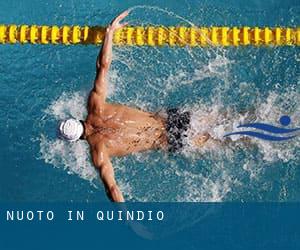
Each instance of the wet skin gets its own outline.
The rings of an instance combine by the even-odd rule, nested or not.
[[[114,175],[114,170],[110,160],[113,156],[122,156],[137,152],[153,149],[167,149],[167,140],[166,123],[165,119],[154,114],[119,104],[111,104],[106,102],[107,90],[107,77],[112,59],[112,50],[113,36],[115,31],[127,25],[127,23],[120,23],[128,14],[128,12],[124,12],[113,20],[111,24],[107,28],[104,41],[96,62],[96,77],[94,82],[94,86],[90,93],[88,101],[88,115],[84,123],[84,133],[82,137],[88,141],[94,166],[99,171],[100,177],[106,189],[107,194],[110,199],[115,202],[124,202],[123,196],[116,182]],[[209,139],[208,135],[202,135],[195,139],[195,145],[201,145]]]
[[[164,121],[150,113],[144,112],[140,110],[117,104],[110,104],[106,102],[107,90],[107,77],[112,59],[112,50],[113,36],[115,31],[127,25],[126,23],[120,23],[128,14],[127,10],[113,20],[107,28],[102,48],[98,56],[96,63],[96,75],[93,88],[89,95],[88,106],[88,115],[84,123],[84,133],[82,137],[87,140],[89,144],[93,163],[95,167],[99,172],[100,177],[105,187],[108,197],[115,202],[124,202],[123,196],[116,182],[114,175],[114,170],[110,158],[114,156],[123,156],[132,153],[155,148],[165,144],[165,136]]]
[[[86,133],[85,137],[89,143],[91,149],[95,148],[102,143],[106,146],[107,153],[110,157],[115,156],[122,156],[137,152],[153,149],[165,149],[167,146],[167,139],[164,119],[152,113],[145,112],[141,110],[118,104],[102,103],[97,93],[93,92],[90,95],[88,103],[88,115],[85,122]]]

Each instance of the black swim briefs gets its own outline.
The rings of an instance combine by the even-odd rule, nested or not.
[[[167,127],[168,136],[169,152],[174,152],[178,151],[183,148],[183,138],[187,136],[185,132],[190,128],[190,123],[191,117],[190,112],[180,112],[178,108],[175,108],[167,110],[167,116],[168,114],[166,129]]]

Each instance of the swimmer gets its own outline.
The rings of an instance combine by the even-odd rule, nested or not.
[[[108,196],[113,202],[124,202],[123,196],[116,182],[114,175],[114,170],[110,159],[113,157],[121,157],[132,153],[150,150],[167,150],[171,152],[176,152],[183,148],[183,140],[184,134],[189,128],[191,116],[189,112],[182,112],[178,109],[168,109],[166,118],[159,115],[123,105],[107,102],[107,78],[112,60],[112,48],[114,32],[119,29],[124,27],[129,23],[120,23],[130,12],[125,11],[113,20],[107,28],[103,45],[96,61],[96,75],[93,88],[90,93],[88,100],[88,115],[84,121],[71,118],[60,122],[58,130],[59,132],[59,137],[67,141],[74,142],[80,139],[87,141],[89,145],[93,163],[96,169],[98,170]],[[209,133],[205,133],[195,136],[194,141],[195,146],[202,147],[210,138]]]

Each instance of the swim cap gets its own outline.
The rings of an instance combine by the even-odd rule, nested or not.
[[[71,118],[60,122],[58,130],[59,130],[59,137],[65,140],[73,142],[76,141],[80,138],[84,131],[84,129],[83,125],[79,120]]]

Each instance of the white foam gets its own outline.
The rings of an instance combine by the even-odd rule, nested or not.
[[[159,154],[140,153],[123,158],[114,158],[113,163],[117,180],[127,200],[142,201],[223,201],[228,199],[236,187],[242,188],[244,184],[242,178],[247,174],[252,182],[258,182],[265,166],[276,161],[300,161],[299,155],[300,137],[288,143],[276,144],[251,138],[251,144],[258,148],[259,152],[253,151],[253,146],[240,142],[241,136],[235,136],[231,137],[235,143],[224,144],[224,134],[235,130],[238,125],[249,121],[266,122],[276,125],[280,116],[285,113],[291,115],[295,127],[300,127],[300,97],[299,90],[291,88],[280,94],[272,92],[264,98],[259,92],[254,83],[241,82],[238,86],[241,96],[256,96],[253,106],[254,112],[239,113],[233,108],[228,108],[224,102],[227,92],[232,86],[229,80],[231,75],[230,67],[237,62],[228,59],[224,50],[201,49],[193,51],[189,48],[171,49],[164,49],[164,54],[158,48],[131,48],[114,48],[114,57],[113,68],[110,72],[109,83],[109,95],[112,99],[121,100],[128,105],[137,106],[146,110],[153,110],[167,107],[169,98],[171,93],[181,87],[190,87],[197,82],[209,79],[218,81],[214,86],[215,90],[209,101],[195,101],[193,105],[184,105],[183,109],[192,111],[191,129],[189,130],[184,151],[186,166],[182,166],[177,160],[163,153]],[[90,161],[88,145],[84,142],[77,142],[72,145],[46,135],[40,135],[40,149],[41,157],[45,162],[91,182],[98,181],[98,176]],[[86,103],[87,93],[64,93],[58,99],[53,101],[45,112],[46,120],[56,122],[60,119],[64,119],[70,116],[82,119],[86,117]],[[196,135],[207,132],[215,140],[209,140],[204,147],[196,148],[192,142]],[[127,93],[128,85],[137,83],[137,87],[133,92]],[[244,154],[243,159],[237,158],[236,150],[242,150]],[[167,13],[180,20],[187,21],[163,9],[162,13]],[[210,169],[202,170],[198,161],[203,161],[204,168],[210,165]],[[187,63],[193,63],[192,67],[185,67]],[[148,92],[144,86],[152,93],[150,99]],[[144,5],[133,9],[141,8],[143,11]],[[162,70],[158,75],[157,70]],[[151,12],[156,9],[150,8]]]
[[[299,119],[300,109],[299,105],[293,105],[291,98],[295,104],[300,102],[300,94],[287,89],[286,93],[278,94],[271,92],[264,102],[258,102],[253,112],[248,112],[241,114],[236,111],[228,109],[224,111],[224,105],[218,101],[210,105],[199,103],[193,107],[185,107],[185,110],[192,110],[191,123],[191,128],[188,132],[188,137],[186,142],[185,142],[188,147],[185,149],[185,153],[189,153],[194,151],[205,152],[209,149],[220,150],[220,145],[225,140],[224,135],[233,131],[241,131],[246,130],[245,128],[237,129],[238,126],[248,121],[270,123],[279,126],[278,122],[280,117],[287,112],[291,116],[294,127],[299,127]],[[253,138],[250,138],[251,143],[257,145],[264,157],[264,161],[272,161],[281,160],[286,162],[295,158],[295,151],[300,145],[300,138],[298,137],[287,143],[276,143]],[[204,147],[199,149],[194,146],[193,139],[200,135],[205,133],[209,133],[212,138],[218,142],[212,143],[207,143]],[[232,141],[237,141],[247,136],[235,135],[230,137]],[[241,144],[247,151],[248,144]],[[289,105],[292,110],[286,110]],[[289,99],[285,98],[289,95]]]
[[[90,161],[88,145],[84,141],[79,141],[75,143],[69,143],[58,139],[52,140],[48,139],[45,135],[41,135],[40,142],[40,148],[41,158],[47,163],[52,165],[56,167],[62,168],[67,171],[68,174],[75,174],[86,180],[90,181],[92,184],[94,179],[96,179],[98,175],[94,168],[91,164]]]
[[[184,183],[183,188],[184,192],[184,196],[177,196],[178,201],[190,201],[197,202],[201,201],[214,202],[222,201],[231,190],[232,182],[234,181],[231,177],[227,172],[225,167],[220,163],[222,165],[215,165],[210,176],[206,177],[201,174],[194,174],[190,172],[185,170],[178,173],[183,177]]]
[[[52,102],[50,106],[45,110],[45,113],[59,120],[66,119],[70,117],[73,117],[79,119],[84,119],[87,114],[86,107],[85,109],[86,103],[87,93],[81,93],[77,92],[73,93],[66,93],[64,92],[56,101]]]
[[[299,124],[300,108],[299,110],[300,95],[291,89],[285,93],[277,94],[272,92],[265,100],[257,103],[254,116],[250,113],[240,114],[234,110],[226,109],[219,99],[209,105],[200,102],[192,107],[185,106],[183,109],[192,111],[192,120],[188,138],[193,138],[197,134],[207,132],[216,140],[209,142],[201,149],[193,147],[191,140],[186,142],[189,147],[186,147],[184,153],[187,157],[192,159],[191,166],[197,163],[197,159],[204,157],[213,161],[211,172],[208,176],[201,173],[196,173],[179,167],[177,162],[169,159],[166,154],[152,158],[143,152],[130,157],[130,165],[118,160],[114,160],[114,166],[120,187],[124,193],[127,200],[150,201],[166,200],[163,196],[158,196],[150,192],[139,195],[139,190],[145,189],[143,181],[132,183],[131,178],[142,175],[141,170],[133,168],[136,163],[146,162],[146,169],[157,168],[161,161],[165,162],[166,167],[159,175],[168,177],[172,172],[180,179],[177,184],[181,191],[171,200],[182,201],[219,201],[226,200],[232,189],[239,181],[235,176],[234,171],[230,165],[224,166],[224,162],[230,162],[235,156],[236,146],[242,147],[244,151],[248,152],[249,158],[242,162],[240,168],[247,172],[252,181],[259,180],[265,162],[273,162],[279,160],[286,162],[299,159],[297,152],[300,146],[299,138],[288,144],[276,144],[251,138],[251,143],[257,146],[263,158],[256,161],[250,157],[251,151],[247,144],[239,143],[235,145],[223,145],[224,133],[230,132],[240,124],[245,122],[249,119],[255,117],[255,121],[277,123],[280,116],[285,112],[290,113],[296,128]],[[41,135],[40,142],[40,149],[41,157],[46,163],[65,170],[70,174],[76,174],[81,178],[91,182],[98,181],[98,175],[90,161],[88,145],[82,141],[71,144],[57,139],[51,139],[45,135]],[[86,94],[74,93],[63,93],[61,97],[54,101],[45,112],[52,119],[63,119],[72,116],[82,119],[86,114]],[[232,139],[237,141],[242,137]],[[143,103],[146,108],[147,103]]]
[[[97,174],[90,162],[89,151],[87,143],[83,141],[78,141],[74,143],[69,143],[57,138],[52,139],[41,133],[40,142],[40,158],[44,159],[45,162],[56,167],[62,168],[70,174],[76,174],[84,179],[92,182],[97,176]],[[49,117],[49,120],[54,119],[58,124],[58,120],[69,118],[70,116],[79,119],[84,119],[86,115],[86,99],[87,95],[76,92],[74,93],[63,93],[57,100],[53,101],[49,107],[45,110],[45,114]],[[51,129],[55,131],[55,127]]]
[[[169,160],[167,156],[162,157],[168,167],[161,174],[168,176],[170,171],[174,171],[180,179],[180,186],[182,190],[175,198],[178,201],[223,201],[231,191],[232,186],[238,181],[226,167],[221,164],[225,161],[234,157],[236,145],[223,145],[223,134],[231,131],[238,125],[247,121],[249,114],[253,120],[253,115],[248,113],[243,114],[227,109],[225,113],[223,105],[218,99],[215,103],[209,105],[200,102],[192,107],[186,107],[183,109],[192,111],[192,120],[188,138],[194,138],[196,134],[207,132],[217,141],[208,142],[203,148],[194,148],[190,140],[186,142],[189,147],[186,147],[184,153],[192,159],[197,159],[205,155],[206,158],[213,159],[214,164],[210,176],[204,176],[200,173],[195,174],[185,169],[178,168],[177,163]],[[76,174],[81,178],[89,181],[92,183],[99,178],[90,161],[88,145],[84,142],[80,141],[72,144],[56,139],[47,138],[47,135],[41,135],[40,142],[40,149],[41,157],[45,162],[54,166],[65,170],[70,174]],[[254,181],[259,179],[264,161],[270,162],[278,160],[286,161],[298,159],[300,156],[296,154],[300,144],[299,138],[292,143],[286,144],[276,144],[255,139],[251,139],[252,143],[256,144],[264,158],[260,162],[249,160],[242,163],[241,167],[244,171],[249,172],[250,178]],[[63,93],[61,97],[54,101],[45,112],[49,116],[55,119],[64,119],[70,116],[76,117],[82,119],[86,114],[86,96],[76,92],[74,93]],[[281,95],[274,93],[270,93],[266,100],[257,104],[255,113],[256,121],[269,122],[276,123],[283,111],[283,108],[287,108],[287,103],[281,101],[286,99],[285,95],[291,96],[295,103],[300,103],[299,94],[288,90],[286,94]],[[132,184],[128,175],[135,175],[138,170],[128,169],[128,166],[121,161],[115,160],[114,165],[119,184],[121,189],[124,193],[127,200],[152,201],[164,200],[164,197],[158,197],[152,194],[137,195],[137,191],[141,188],[145,188],[142,181],[138,184]],[[131,157],[131,165],[140,162],[147,162],[145,167],[149,168],[154,167],[162,160],[160,157],[150,159],[148,155],[143,153],[139,153]],[[299,120],[295,119],[299,117],[300,111],[298,105],[294,105],[289,112],[293,120],[296,121],[294,125],[299,127]],[[238,145],[243,147],[245,151],[248,151],[248,146],[241,143]],[[239,136],[233,140],[237,140],[242,137]]]
[[[295,91],[291,89],[287,89],[284,93],[278,94],[274,92],[270,93],[266,101],[260,104],[257,109],[257,121],[267,121],[276,125],[280,124],[279,123],[279,118],[284,114],[289,114],[292,120],[292,127],[300,127],[300,105],[299,107],[300,99],[300,94]],[[264,160],[272,162],[273,161],[280,160],[284,162],[288,162],[290,160],[294,160],[299,159],[299,154],[296,153],[300,146],[300,136],[296,137],[296,138],[285,143],[274,143],[261,140],[255,140],[256,143],[264,156]]]

